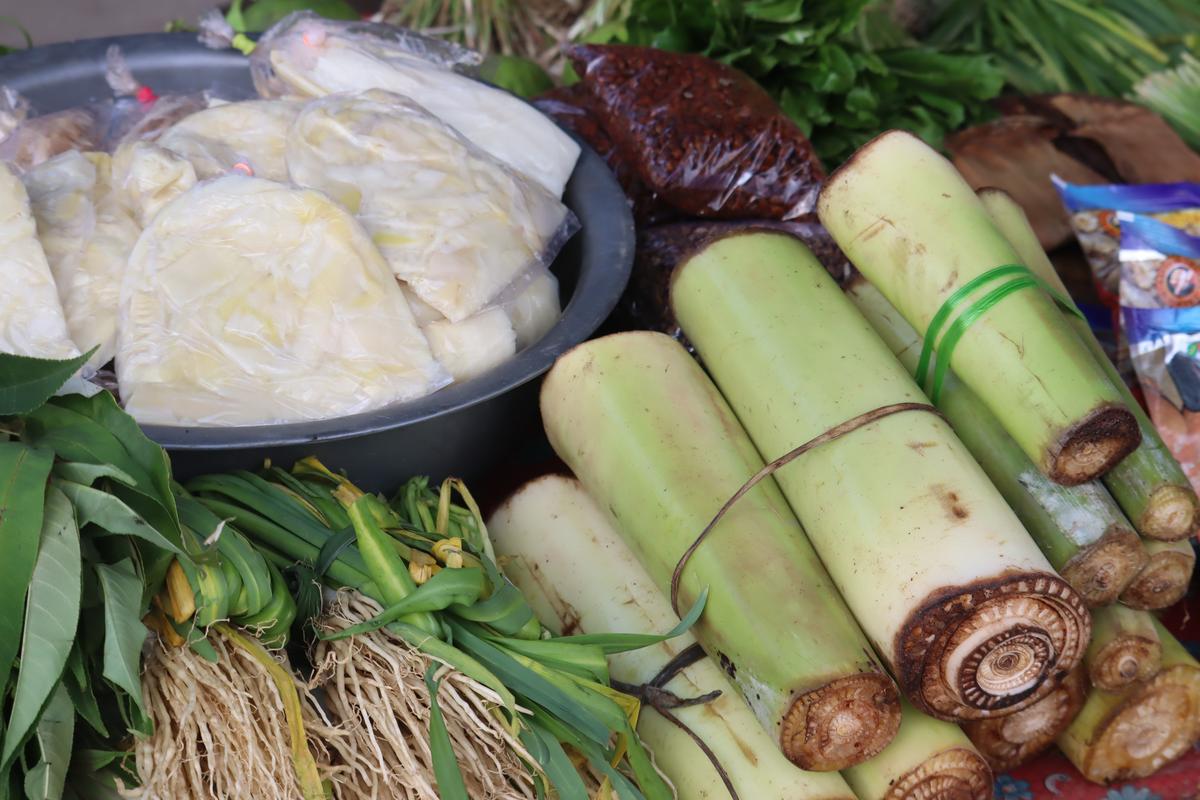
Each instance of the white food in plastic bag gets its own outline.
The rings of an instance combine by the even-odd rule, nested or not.
[[[0,286],[0,352],[41,358],[62,359],[78,356],[79,352],[69,335],[61,303],[44,251],[36,235],[36,228],[27,193],[22,183],[6,165],[0,163]]]
[[[195,169],[189,161],[171,151],[151,142],[131,140],[121,145],[113,156],[112,183],[119,200],[143,228],[148,226],[160,209],[197,183]]]
[[[558,286],[558,282],[555,276],[547,270],[540,270],[535,272],[531,279],[503,306],[510,319],[516,334],[518,347],[523,348],[540,340],[554,325],[561,315]]]
[[[259,179],[233,175],[201,183],[163,209],[140,238],[130,258],[123,287],[116,373],[128,412],[141,422],[172,424],[239,425],[321,419],[366,411],[426,394],[448,381],[415,323],[397,283],[358,222],[323,194]]]
[[[358,216],[397,275],[420,298],[452,321],[461,321],[485,308],[502,290],[552,252],[568,212],[556,198],[477,149],[413,102],[392,93],[370,90],[363,93],[332,95],[309,103],[300,114],[288,136],[287,163],[293,182],[324,191]]]
[[[70,151],[43,163],[25,174],[23,181],[28,192],[37,228],[58,292],[71,338],[83,352],[98,347],[88,363],[93,369],[107,363],[115,353],[118,303],[125,264],[141,229],[111,190],[111,159],[107,154]]]
[[[507,314],[500,308],[491,308],[460,322],[445,320],[433,322],[423,328],[434,355],[456,381],[463,381],[487,371],[515,355],[517,344],[516,335]]]
[[[192,163],[198,178],[202,180],[219,176],[236,169],[257,177],[283,182],[289,180],[284,154],[286,134],[303,103],[290,100],[253,100],[218,104],[186,116],[161,135],[156,143],[180,155]]]
[[[455,129],[481,149],[540,184],[560,198],[580,153],[580,146],[547,117],[517,97],[456,72],[408,44],[420,41],[417,36],[396,36],[389,39],[372,34],[372,27],[338,22],[302,14],[286,18],[264,36],[251,56],[256,85],[263,96],[276,96],[281,93],[308,97],[373,88],[391,91],[411,99]]]
[[[406,286],[401,283],[401,289],[418,325],[423,328],[430,323],[435,321],[444,320],[444,316],[434,308],[423,301]]]

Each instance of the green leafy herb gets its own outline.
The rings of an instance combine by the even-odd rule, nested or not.
[[[28,413],[44,403],[88,360],[90,352],[68,360],[50,360],[16,355],[0,352],[0,416]]]

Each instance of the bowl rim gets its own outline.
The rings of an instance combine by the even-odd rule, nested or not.
[[[622,190],[604,161],[573,132],[567,131],[582,147],[563,199],[577,180],[587,182],[586,197],[610,196],[616,201],[604,213],[614,213],[620,218],[603,227],[605,255],[589,271],[582,262],[574,290],[556,323],[542,338],[483,375],[451,385],[417,399],[337,418],[262,425],[233,426],[139,425],[150,438],[168,450],[238,450],[247,448],[304,445],[349,439],[409,426],[462,411],[494,399],[542,376],[562,353],[590,337],[610,315],[629,281],[633,266],[635,232],[632,214]],[[20,74],[43,71],[79,76],[102,67],[108,46],[119,45],[136,74],[139,62],[161,63],[164,57],[182,52],[216,66],[246,59],[234,50],[216,51],[202,46],[191,33],[150,33],[83,39],[39,46],[0,57],[0,82],[20,90]],[[587,220],[574,209],[581,226],[567,246],[586,234]],[[58,110],[38,108],[38,114]]]

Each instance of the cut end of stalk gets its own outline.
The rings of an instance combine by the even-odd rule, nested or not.
[[[1151,494],[1145,511],[1137,522],[1138,529],[1145,537],[1167,541],[1176,541],[1187,537],[1197,528],[1197,497],[1190,487],[1174,485],[1164,485],[1159,487]]]
[[[1195,554],[1185,541],[1179,549],[1168,549],[1151,552],[1147,564],[1120,596],[1121,602],[1133,608],[1144,610],[1157,610],[1169,607],[1182,599],[1187,592],[1195,565]]]
[[[1092,684],[1098,688],[1110,691],[1116,691],[1138,682],[1146,681],[1153,677],[1161,665],[1162,647],[1158,640],[1135,635],[1126,635],[1112,639],[1090,659],[1089,676]]]
[[[932,598],[914,612],[898,636],[895,663],[901,686],[912,701],[933,716],[953,722],[1008,714],[1033,704],[1055,688],[1082,659],[1091,631],[1091,619],[1081,596],[1063,579],[1053,574],[1026,573],[951,589]]]
[[[1075,485],[1098,478],[1107,472],[1140,444],[1141,437],[1135,416],[1122,405],[1112,404],[1097,408],[1065,432],[1047,454],[1046,474],[1057,483],[1064,485]]]
[[[1078,713],[1084,702],[1087,688],[1083,670],[1078,667],[1057,687],[1039,701],[1020,711],[1004,717],[975,720],[964,724],[963,729],[994,770],[1003,771],[1011,769],[1033,758],[1051,745],[1061,732],[1067,728]]]
[[[891,742],[899,728],[901,713],[896,685],[885,675],[867,673],[836,680],[799,696],[783,718],[780,736],[783,753],[791,761],[804,769],[815,771],[841,770],[862,762],[879,753]]]
[[[1136,690],[1117,712],[1109,717],[1085,751],[1080,763],[1075,764],[1088,779],[1102,783],[1146,777],[1186,753],[1200,736],[1200,670],[1191,665],[1180,665],[1165,669],[1141,690]]]
[[[1062,576],[1082,597],[1089,607],[1103,606],[1113,602],[1147,564],[1148,556],[1141,543],[1140,537],[1132,530],[1122,525],[1112,525],[1106,534],[1089,547],[1082,550],[1060,569]]]
[[[966,748],[954,748],[934,755],[900,778],[885,796],[884,800],[989,800],[992,796],[993,775],[987,763],[978,753]]]

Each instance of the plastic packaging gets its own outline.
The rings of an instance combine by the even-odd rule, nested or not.
[[[112,103],[107,103],[69,109],[59,112],[25,118],[0,143],[0,162],[4,162],[19,174],[32,168],[62,153],[72,150],[96,150],[103,146],[109,113]]]
[[[487,155],[409,99],[388,92],[373,89],[363,93],[333,95],[310,102],[299,115],[287,139],[287,164],[292,179],[298,184],[322,190],[357,215],[396,274],[420,298],[452,322],[462,321],[487,307],[507,287],[533,267],[549,263],[573,229],[574,218],[557,198]]]
[[[246,425],[329,418],[366,411],[425,395],[449,381],[417,327],[400,288],[364,230],[345,210],[320,193],[255,178],[232,175],[204,182],[162,209],[133,248],[122,291],[116,372],[127,411],[141,422],[169,424]]]
[[[702,56],[625,45],[574,45],[565,50],[584,87],[599,104],[602,127],[648,187],[675,208],[696,216],[719,218],[791,219],[812,212],[824,170],[806,137],[762,88],[738,70]]]
[[[483,373],[512,357],[517,349],[516,335],[509,317],[502,309],[493,307],[460,322],[445,320],[434,321],[423,328],[433,353],[438,360],[451,374],[455,381],[463,381]]]
[[[1121,245],[1120,249],[1122,316],[1131,358],[1152,419],[1163,439],[1196,488],[1200,489],[1200,239],[1164,222],[1144,215],[1120,214]]]
[[[459,72],[478,63],[479,55],[451,44],[387,26],[326,20],[304,11],[284,19],[262,36],[250,59],[255,86],[263,97],[289,96],[317,97],[332,93],[377,88],[403,95],[445,122],[483,150],[543,186],[560,198],[580,153],[578,144],[538,111],[520,99]]]
[[[112,168],[112,185],[118,200],[142,227],[147,227],[161,208],[197,183],[197,176],[191,162],[176,153],[151,142],[128,140],[119,147],[113,157]]]
[[[0,294],[0,352],[43,358],[61,359],[76,356],[79,352],[69,335],[62,307],[45,254],[36,234],[36,227],[27,193],[20,179],[4,165],[0,163],[0,284],[5,288]]]
[[[234,168],[247,174],[280,182],[288,181],[285,147],[288,129],[301,109],[302,103],[292,100],[254,100],[218,104],[185,116],[158,137],[157,144],[180,155],[192,163],[198,178],[202,180],[225,174]]]
[[[106,154],[70,151],[45,162],[26,173],[22,179],[28,193],[38,232],[60,299],[71,339],[83,351],[99,347],[87,363],[94,370],[111,360],[115,352],[118,302],[126,261],[141,231],[131,214],[113,193],[111,157]]]
[[[1200,183],[1182,183],[1126,185],[1118,184],[1083,185],[1069,183],[1056,176],[1051,176],[1069,216],[1070,224],[1088,261],[1098,287],[1111,303],[1116,303],[1121,283],[1119,252],[1121,248],[1121,235],[1117,214],[1122,211],[1150,216],[1200,235]]]

